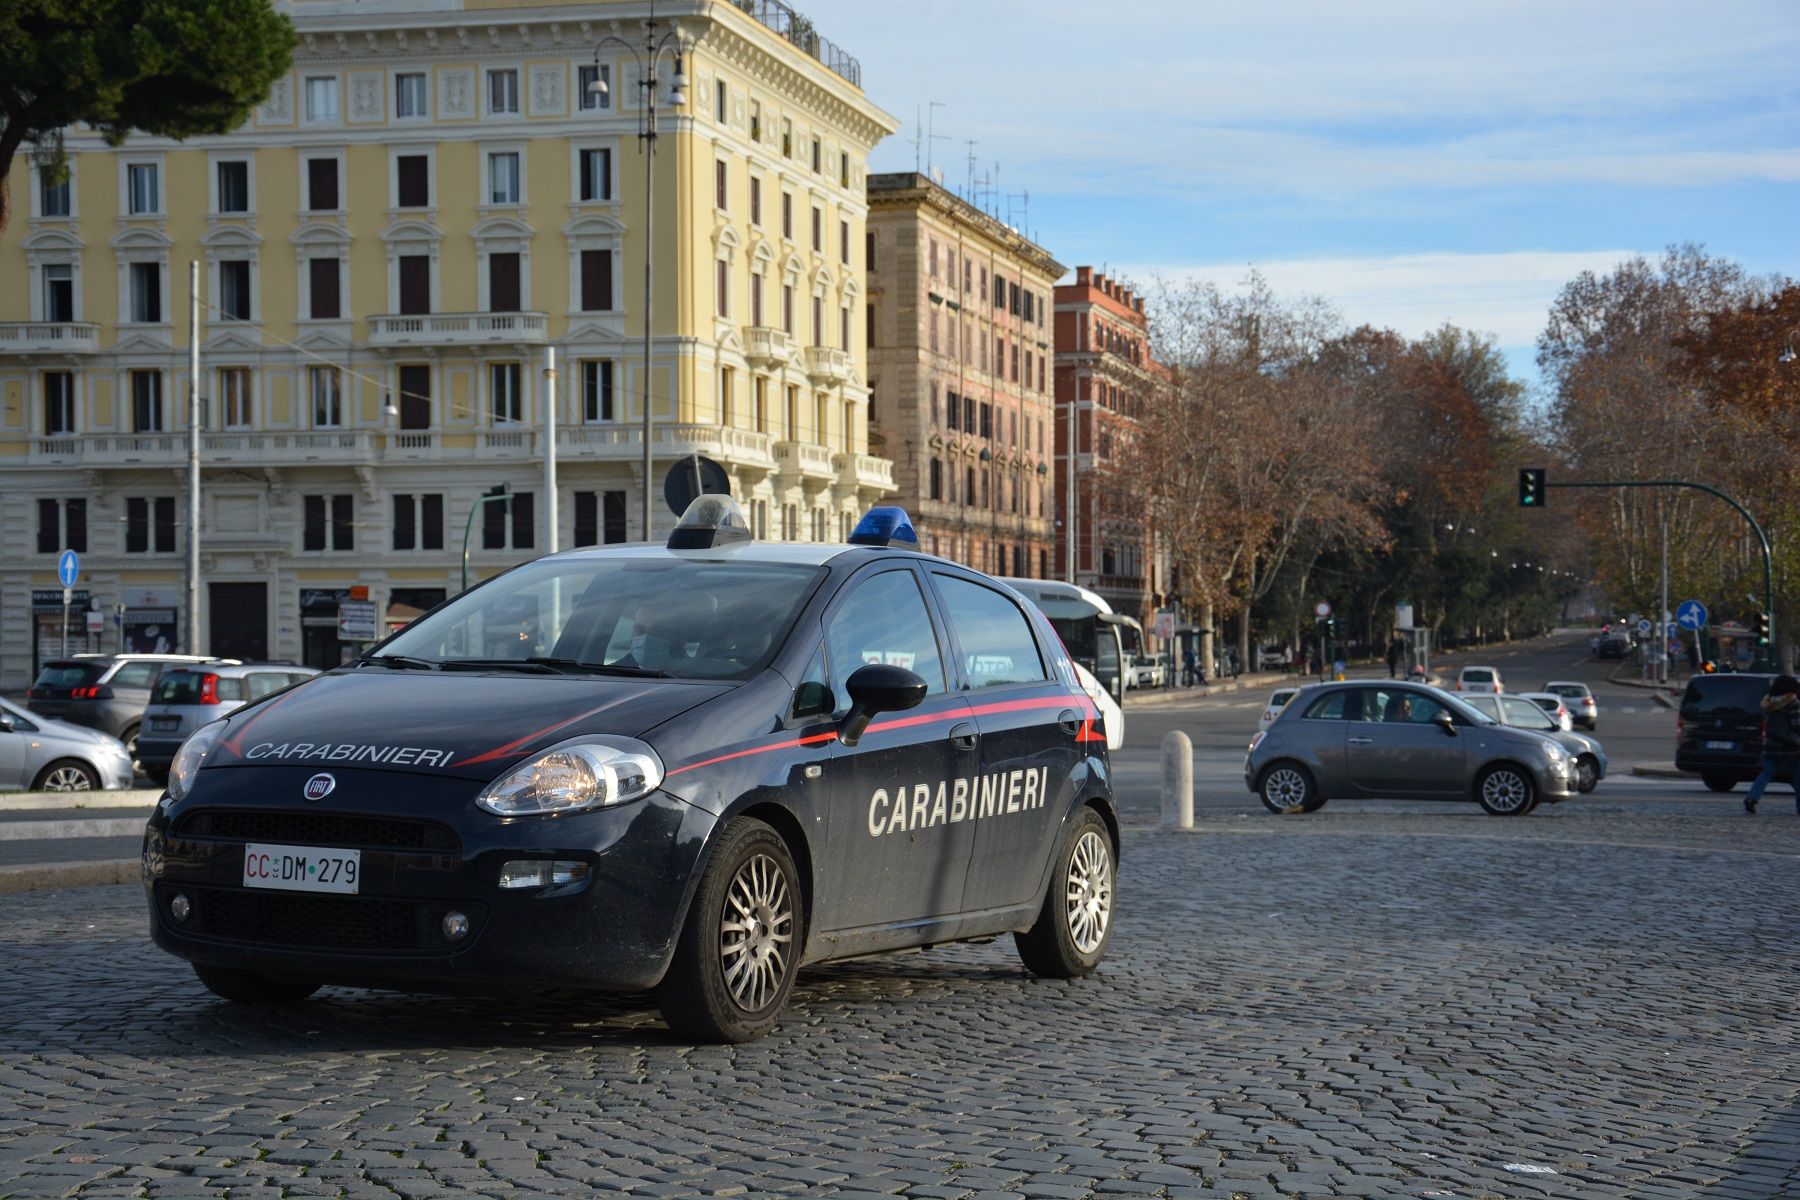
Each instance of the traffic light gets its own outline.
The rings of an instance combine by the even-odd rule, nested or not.
[[[1756,625],[1758,644],[1767,648],[1772,642],[1771,615],[1767,612],[1759,612]]]
[[[1547,470],[1542,468],[1522,468],[1519,472],[1519,503],[1521,507],[1532,508],[1540,508],[1545,505],[1547,488]]]
[[[510,511],[510,489],[509,484],[503,483],[487,490],[484,494],[484,498],[493,498],[499,500],[503,511]]]

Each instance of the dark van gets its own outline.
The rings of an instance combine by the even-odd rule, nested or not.
[[[1749,782],[1757,776],[1761,768],[1763,717],[1759,704],[1775,676],[1768,674],[1722,674],[1694,676],[1683,695],[1678,716],[1675,764],[1679,770],[1699,774],[1710,791],[1729,792],[1740,782]]]

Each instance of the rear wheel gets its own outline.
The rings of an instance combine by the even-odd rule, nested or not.
[[[1531,777],[1523,768],[1509,763],[1504,763],[1488,769],[1476,783],[1476,795],[1484,810],[1494,816],[1516,816],[1525,814],[1535,806],[1536,790]]]
[[[1323,806],[1325,798],[1319,795],[1315,782],[1305,767],[1296,762],[1278,761],[1266,769],[1258,785],[1258,793],[1266,808],[1277,814],[1312,813]]]
[[[191,967],[203,985],[217,996],[232,1002],[250,1005],[266,1005],[296,1003],[306,999],[319,989],[320,983],[308,979],[267,975],[251,971],[194,963]]]
[[[1728,793],[1735,789],[1737,781],[1731,777],[1715,774],[1706,774],[1701,777],[1704,784],[1710,791],[1721,793]]]
[[[132,724],[120,733],[120,739],[125,745],[131,759],[135,764],[137,757],[140,728],[139,724]]]
[[[1068,979],[1086,976],[1096,968],[1111,938],[1115,888],[1115,870],[1112,842],[1105,822],[1093,808],[1085,807],[1075,816],[1059,848],[1049,888],[1035,923],[1027,932],[1014,934],[1015,945],[1026,968],[1040,977]]]
[[[94,790],[100,788],[100,779],[97,771],[87,763],[72,758],[53,761],[39,775],[34,785],[34,790],[62,792]]]

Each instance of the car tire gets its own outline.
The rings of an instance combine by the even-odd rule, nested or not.
[[[761,1038],[774,1029],[793,987],[805,941],[805,920],[797,869],[785,842],[771,826],[751,818],[735,818],[727,824],[703,872],[666,975],[655,990],[655,999],[668,1025],[678,1036],[702,1042],[741,1043]]]
[[[1509,763],[1502,763],[1485,770],[1475,784],[1475,796],[1485,811],[1494,816],[1518,816],[1527,814],[1536,806],[1537,790],[1529,772],[1522,767]]]
[[[1035,923],[1026,932],[1014,934],[1015,946],[1026,969],[1038,977],[1061,979],[1081,978],[1091,974],[1105,953],[1113,930],[1116,899],[1116,855],[1109,828],[1096,810],[1085,806],[1076,813],[1057,850],[1049,886]]]
[[[268,975],[252,971],[193,963],[192,969],[202,984],[217,997],[236,1003],[250,1005],[273,1005],[297,1003],[310,997],[322,986],[319,982],[303,978]]]
[[[1593,756],[1584,754],[1577,759],[1578,775],[1577,791],[1581,794],[1588,794],[1594,791],[1599,781],[1599,765]]]
[[[121,741],[125,744],[128,754],[133,762],[136,762],[138,748],[137,744],[141,726],[137,724],[132,724],[124,729],[119,736]]]
[[[59,759],[48,764],[39,774],[33,784],[33,790],[62,792],[96,790],[101,787],[101,781],[98,773],[92,765],[77,759]]]
[[[1734,790],[1738,780],[1731,777],[1715,774],[1704,774],[1701,779],[1708,790],[1719,793],[1728,793]]]
[[[1317,786],[1309,771],[1301,764],[1287,760],[1279,760],[1265,768],[1257,786],[1257,793],[1267,809],[1278,815],[1315,812],[1324,806],[1325,798],[1319,794]]]

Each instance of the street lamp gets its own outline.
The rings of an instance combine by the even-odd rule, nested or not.
[[[594,47],[595,77],[589,91],[604,97],[610,89],[600,70],[600,49],[613,44],[637,63],[642,101],[639,108],[639,139],[645,154],[643,373],[643,541],[650,542],[653,502],[653,479],[651,371],[653,347],[653,187],[655,146],[657,135],[657,71],[665,52],[673,58],[671,105],[678,109],[686,104],[687,77],[682,63],[683,41],[679,30],[672,29],[659,36],[652,3],[643,53],[616,35],[606,35]]]
[[[461,558],[462,564],[461,591],[467,592],[468,588],[469,546],[473,523],[476,514],[485,504],[497,502],[506,502],[510,500],[510,486],[503,483],[478,498],[471,507],[467,520]]]

